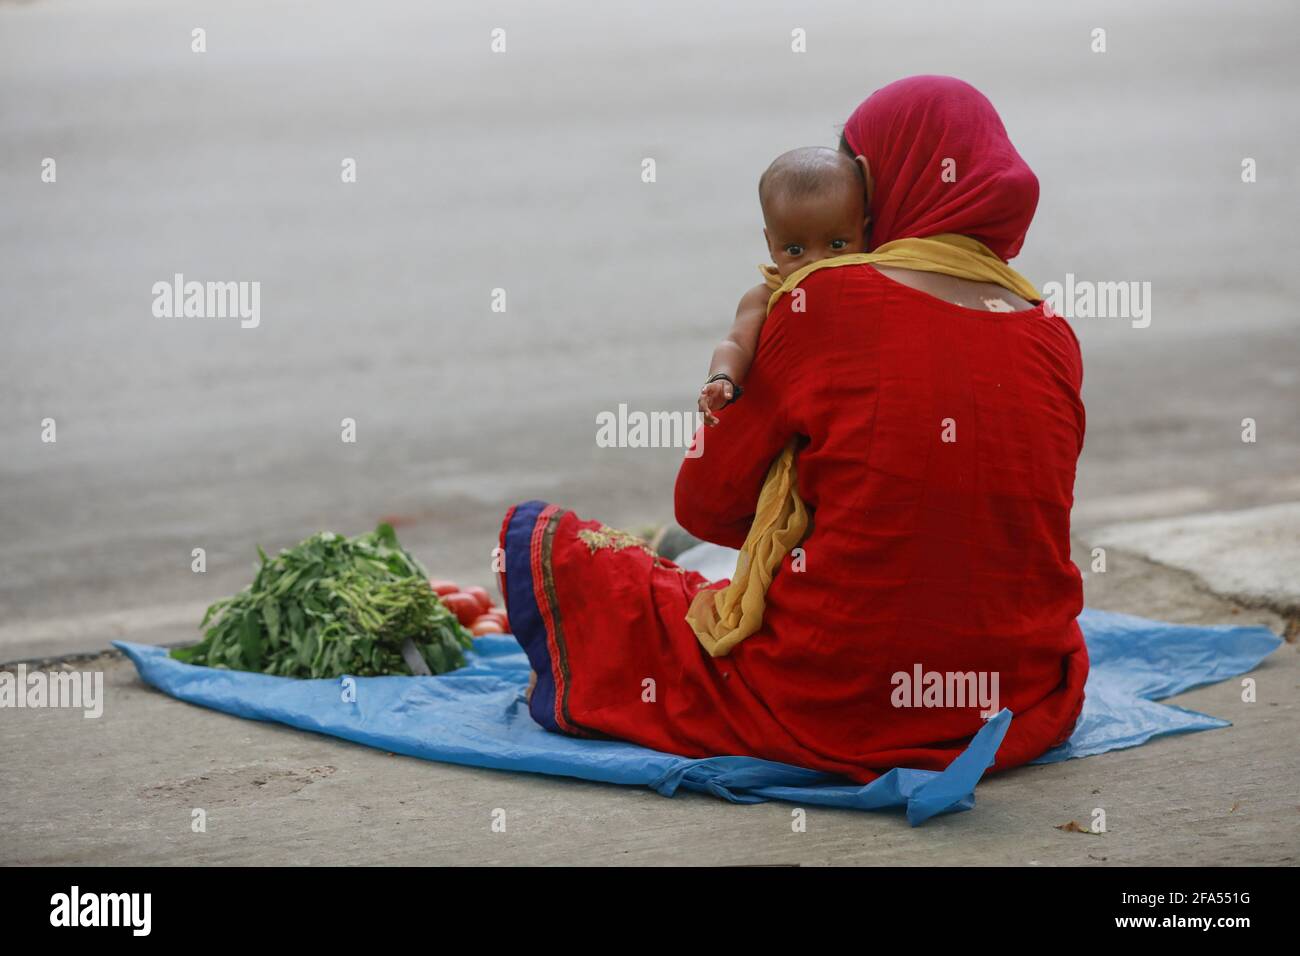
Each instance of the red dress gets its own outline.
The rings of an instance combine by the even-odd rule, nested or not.
[[[816,272],[804,282],[806,312],[793,313],[787,296],[768,317],[742,400],[720,413],[720,425],[703,431],[703,454],[684,461],[676,485],[677,520],[696,536],[735,548],[744,541],[766,469],[793,435],[807,440],[798,457],[799,493],[812,511],[812,531],[778,571],[768,593],[763,627],[723,658],[709,658],[684,620],[692,595],[709,582],[652,554],[635,539],[541,501],[512,507],[503,524],[504,592],[514,630],[540,677],[531,708],[533,718],[556,732],[618,738],[686,756],[750,755],[841,774],[863,783],[894,767],[944,769],[983,724],[977,701],[899,693],[900,675],[982,675],[1014,716],[993,769],[1024,764],[1068,737],[1081,709],[1089,661],[1076,618],[1082,607],[1081,578],[1070,558],[1069,525],[1075,470],[1084,432],[1079,345],[1065,321],[1040,308],[1012,313],[982,312],[955,306],[894,282],[867,265]]]

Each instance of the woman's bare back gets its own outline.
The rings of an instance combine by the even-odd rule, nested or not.
[[[889,279],[957,306],[984,311],[1007,312],[1019,311],[1032,308],[1033,304],[997,284],[963,279],[939,273],[925,272],[890,266],[875,266],[877,270]]]

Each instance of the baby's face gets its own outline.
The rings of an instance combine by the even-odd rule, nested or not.
[[[783,279],[806,265],[827,258],[865,251],[866,220],[861,192],[856,189],[845,189],[791,200],[781,196],[773,197],[764,211],[766,226],[764,232],[772,259]]]

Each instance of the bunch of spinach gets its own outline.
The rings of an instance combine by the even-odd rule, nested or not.
[[[464,665],[463,650],[471,647],[471,636],[431,589],[425,568],[401,547],[391,526],[381,523],[374,532],[349,538],[329,532],[318,533],[270,560],[259,546],[261,564],[250,587],[209,607],[200,625],[206,634],[199,644],[171,651],[173,658],[192,664],[306,678],[411,674],[401,650],[408,637],[433,673],[445,673]]]

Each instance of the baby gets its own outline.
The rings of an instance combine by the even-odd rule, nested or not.
[[[759,196],[765,224],[764,235],[776,269],[759,266],[764,275],[777,274],[782,280],[808,264],[827,258],[865,251],[866,217],[863,177],[857,164],[841,151],[820,147],[805,147],[785,152],[774,161],[759,180]],[[700,392],[699,408],[709,426],[719,422],[713,413],[741,397],[745,378],[753,360],[773,289],[766,282],[751,289],[741,298],[732,329],[713,353],[708,380]]]

